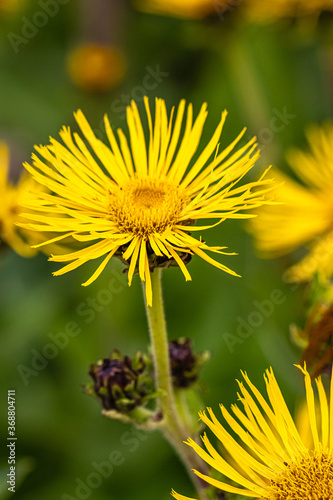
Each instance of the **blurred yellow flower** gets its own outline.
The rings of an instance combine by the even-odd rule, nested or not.
[[[269,403],[252,383],[246,373],[242,373],[246,385],[238,381],[240,392],[238,396],[243,408],[232,405],[233,415],[220,405],[222,415],[236,436],[241,440],[241,445],[219,421],[210,408],[199,414],[201,419],[217,437],[229,458],[223,458],[211,443],[207,435],[203,435],[202,440],[206,450],[191,439],[187,443],[210,466],[228,479],[231,483],[218,480],[196,471],[196,475],[211,485],[224,491],[253,498],[269,500],[288,499],[332,499],[333,483],[333,377],[331,381],[329,404],[320,376],[316,381],[319,398],[315,397],[307,369],[297,365],[304,375],[307,407],[306,412],[302,414],[302,420],[306,419],[309,425],[302,424],[302,428],[307,430],[304,440],[288,409],[272,370],[267,370],[264,376]],[[173,496],[178,500],[190,500],[173,491]],[[307,433],[310,427],[311,436]]]
[[[324,279],[329,278],[333,273],[333,200],[332,196],[333,182],[333,123],[327,123],[321,127],[313,126],[308,129],[307,135],[310,151],[293,150],[286,156],[293,171],[302,183],[293,180],[288,176],[279,172],[274,172],[275,179],[283,184],[276,191],[276,198],[283,203],[272,207],[268,205],[257,210],[258,217],[252,220],[249,228],[256,238],[256,246],[263,256],[270,257],[282,255],[291,251],[306,243],[309,243],[309,252],[302,260],[288,271],[287,278],[291,281],[303,281],[310,280],[316,272]]]
[[[243,0],[243,2],[239,2],[244,13],[249,17],[257,21],[273,21],[280,18],[289,17],[295,17],[314,16],[318,15],[323,11],[333,11],[333,0],[272,0],[268,2],[265,2],[261,0]]]
[[[265,2],[261,0],[136,0],[135,4],[137,5],[139,9],[153,13],[171,15],[171,16],[187,18],[201,18],[211,14],[217,14],[222,21],[224,19],[223,15],[237,10],[243,15],[251,20],[262,22],[270,22],[278,19],[292,17],[317,16],[323,11],[333,11],[333,0],[273,0]]]
[[[28,215],[34,222],[28,225],[33,230],[63,233],[51,242],[70,236],[84,243],[84,248],[66,255],[53,255],[50,260],[70,263],[54,274],[61,275],[78,267],[90,260],[106,256],[91,278],[82,285],[87,286],[96,279],[116,252],[129,264],[128,276],[129,286],[136,271],[145,282],[148,306],[152,304],[151,272],[158,261],[173,260],[181,269],[187,281],[191,277],[184,262],[189,254],[195,254],[220,269],[233,275],[237,274],[207,255],[206,250],[221,254],[226,247],[209,247],[203,241],[192,237],[191,232],[204,230],[212,226],[193,227],[195,220],[214,218],[221,222],[229,218],[234,219],[252,217],[238,212],[255,208],[266,202],[263,195],[272,188],[272,180],[261,179],[241,186],[236,185],[254,165],[259,155],[254,138],[236,152],[231,153],[246,129],[223,151],[216,152],[227,113],[223,112],[221,120],[211,140],[189,169],[189,164],[197,151],[207,113],[205,103],[193,124],[193,105],[188,105],[185,128],[181,142],[180,137],[186,102],[181,100],[177,113],[173,108],[169,119],[164,101],[156,98],[155,119],[153,124],[148,98],[144,99],[150,135],[148,147],[135,101],[127,109],[127,119],[130,135],[130,147],[122,131],[118,130],[119,144],[105,115],[105,125],[110,148],[97,139],[82,112],[78,111],[75,116],[90,149],[78,134],[74,134],[74,142],[69,128],[63,128],[60,135],[66,147],[53,139],[48,147],[35,147],[44,161],[33,154],[33,166],[25,165],[34,178],[53,192],[52,194],[38,192],[33,202],[27,205],[31,209],[41,211],[40,215]],[[215,151],[215,157],[209,160]]]
[[[176,17],[191,18],[201,18],[218,11],[213,0],[137,0],[136,4],[140,10],[142,10],[157,14],[164,14]],[[216,5],[219,3],[215,1]]]
[[[121,51],[117,48],[106,45],[92,44],[84,44],[73,49],[69,54],[67,62],[68,72],[73,83],[82,89],[93,92],[104,92],[110,90],[121,82],[125,76],[126,68],[125,58]]]
[[[25,1],[26,0],[0,0],[0,11],[4,11],[13,12],[17,11],[22,5]]]
[[[0,197],[1,201],[0,206],[0,245],[4,243],[11,247],[16,252],[24,257],[31,257],[37,254],[36,250],[32,249],[30,245],[36,242],[33,236],[33,232],[27,229],[19,228],[16,224],[25,221],[20,215],[22,208],[21,204],[28,202],[29,192],[36,183],[25,171],[16,186],[12,185],[8,180],[9,166],[9,152],[5,143],[0,142]]]

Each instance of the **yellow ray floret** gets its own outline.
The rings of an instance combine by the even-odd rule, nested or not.
[[[36,250],[32,249],[31,245],[37,242],[36,233],[28,229],[19,228],[17,224],[25,220],[19,215],[22,210],[21,204],[27,203],[29,199],[29,193],[32,188],[38,189],[38,187],[33,179],[25,171],[16,185],[12,184],[9,179],[9,151],[6,143],[0,142],[0,240],[0,247],[2,242],[11,247],[15,252],[24,257],[31,257],[36,255]]]
[[[82,112],[74,114],[84,138],[65,127],[60,134],[63,144],[53,139],[50,145],[35,147],[38,155],[32,154],[33,165],[25,164],[26,168],[36,180],[47,188],[46,193],[36,193],[35,199],[26,207],[34,209],[34,215],[30,215],[30,228],[34,230],[62,234],[51,242],[70,237],[82,243],[82,248],[60,255],[52,255],[51,260],[67,264],[54,274],[59,275],[79,267],[90,259],[105,258],[94,274],[84,285],[88,285],[100,275],[109,260],[116,253],[129,263],[128,278],[129,286],[136,271],[145,283],[147,303],[152,305],[152,293],[150,275],[152,268],[151,256],[175,260],[188,281],[191,277],[181,257],[185,254],[195,254],[220,269],[233,275],[238,274],[208,256],[207,251],[223,255],[225,247],[210,247],[204,242],[191,236],[191,231],[206,230],[211,226],[193,227],[194,222],[203,219],[218,219],[217,223],[227,219],[252,217],[249,213],[238,213],[258,207],[265,202],[265,194],[273,187],[272,180],[265,179],[265,174],[257,181],[239,186],[239,182],[254,165],[259,155],[254,138],[235,152],[235,147],[242,137],[245,130],[225,149],[216,154],[227,113],[223,111],[221,119],[211,139],[196,160],[192,161],[197,152],[207,114],[206,105],[202,106],[198,116],[194,120],[192,104],[187,107],[182,100],[177,111],[173,108],[169,117],[163,99],[156,99],[154,121],[151,114],[148,99],[144,100],[150,139],[147,141],[137,106],[134,102],[127,109],[129,141],[120,129],[117,139],[106,116],[105,125],[109,146],[97,139]]]
[[[250,221],[250,230],[255,236],[257,248],[263,256],[272,257],[285,254],[304,244],[309,244],[309,252],[304,259],[290,269],[287,277],[292,281],[303,281],[310,280],[316,272],[325,279],[333,275],[333,200],[332,196],[333,182],[333,124],[328,122],[322,126],[314,126],[309,129],[307,135],[310,148],[309,153],[298,150],[292,150],[288,156],[290,166],[301,182],[292,179],[286,175],[276,171],[273,175],[277,181],[281,182],[281,186],[275,190],[277,199],[283,203],[273,208],[269,206],[262,207],[257,211],[258,217]]]
[[[203,460],[219,473],[222,480],[211,477],[194,470],[198,476],[209,484],[224,491],[258,499],[273,500],[332,499],[333,485],[333,377],[331,381],[329,404],[321,377],[315,379],[319,397],[315,397],[307,367],[297,366],[304,376],[306,395],[306,408],[301,417],[306,420],[306,425],[301,427],[309,429],[310,435],[301,436],[287,407],[272,370],[267,370],[264,376],[269,403],[251,382],[246,373],[242,373],[247,388],[239,381],[240,392],[238,396],[243,409],[232,406],[234,416],[221,405],[222,415],[238,439],[234,438],[225,427],[216,417],[210,408],[199,414],[200,418],[220,441],[225,451],[225,458],[214,448],[206,434],[202,438],[205,449],[189,438],[187,443]],[[178,500],[192,500],[173,491],[172,496]]]

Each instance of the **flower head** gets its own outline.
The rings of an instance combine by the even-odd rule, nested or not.
[[[202,438],[206,451],[190,438],[188,443],[201,458],[222,475],[230,480],[232,484],[202,474],[198,471],[194,471],[201,479],[222,490],[252,498],[271,500],[331,499],[333,488],[333,378],[331,382],[330,397],[330,404],[328,404],[324,387],[320,377],[316,379],[319,401],[315,397],[310,377],[305,367],[298,366],[304,375],[307,406],[307,417],[311,431],[311,439],[309,444],[308,436],[303,440],[288,409],[272,370],[267,370],[264,377],[269,400],[269,404],[257,388],[252,384],[246,373],[242,373],[246,385],[242,382],[238,382],[240,390],[239,399],[243,407],[243,411],[236,405],[232,406],[233,415],[221,404],[222,415],[232,430],[242,440],[241,445],[217,419],[212,410],[208,408],[208,415],[204,412],[200,414],[201,420],[205,423],[221,442],[230,458],[223,458],[213,446],[206,434]],[[173,496],[178,500],[190,500],[174,491]]]
[[[181,101],[177,112],[168,117],[164,100],[156,99],[154,123],[147,98],[145,104],[150,135],[148,148],[137,106],[134,102],[127,109],[127,119],[130,135],[130,147],[122,131],[118,129],[118,143],[106,116],[105,123],[110,148],[97,139],[82,112],[78,111],[75,116],[88,145],[76,133],[73,139],[69,128],[64,128],[60,134],[65,146],[51,138],[51,145],[35,147],[42,159],[33,154],[33,166],[25,165],[34,178],[49,189],[52,193],[36,193],[35,200],[29,205],[40,213],[29,218],[35,222],[29,225],[30,229],[62,233],[53,242],[69,236],[83,243],[83,248],[63,255],[52,255],[51,261],[69,263],[54,274],[59,275],[72,270],[91,260],[104,256],[104,259],[92,276],[83,285],[89,285],[99,276],[113,255],[119,255],[128,265],[129,286],[136,271],[145,283],[147,303],[152,304],[151,272],[159,258],[173,260],[181,269],[187,281],[191,277],[184,262],[189,254],[197,255],[218,268],[233,275],[237,274],[207,255],[207,251],[222,254],[225,247],[208,246],[205,242],[192,236],[191,232],[204,230],[211,226],[194,226],[194,221],[212,218],[221,222],[229,218],[233,219],[252,217],[239,211],[252,209],[266,202],[263,195],[271,188],[271,181],[263,178],[241,186],[236,184],[253,166],[259,155],[254,138],[236,152],[232,152],[245,130],[224,150],[217,152],[221,131],[226,118],[225,111],[211,140],[189,168],[190,163],[197,150],[207,113],[205,104],[193,124],[193,105],[188,106],[184,134],[180,141],[185,102]],[[209,160],[216,150],[215,158]]]
[[[292,150],[288,156],[289,163],[293,171],[301,182],[295,181],[288,176],[279,172],[275,172],[275,179],[281,182],[281,186],[275,190],[276,198],[283,203],[273,207],[267,206],[260,208],[257,212],[259,216],[250,222],[250,231],[255,235],[257,248],[264,256],[271,257],[285,254],[304,244],[309,244],[309,252],[300,262],[292,267],[287,274],[289,281],[306,281],[312,279],[316,272],[323,278],[329,278],[333,272],[333,200],[332,196],[333,182],[333,123],[328,123],[322,127],[316,126],[309,128],[307,135],[310,147],[310,152],[303,152],[299,150]]]
[[[16,186],[9,181],[9,152],[5,143],[0,143],[0,197],[1,201],[0,208],[0,246],[4,243],[12,248],[16,252],[24,257],[31,257],[37,254],[36,250],[32,249],[30,245],[36,242],[35,233],[27,229],[19,228],[17,224],[25,221],[20,215],[22,209],[21,204],[28,202],[30,190],[34,187],[38,190],[38,187],[33,179],[25,171]]]

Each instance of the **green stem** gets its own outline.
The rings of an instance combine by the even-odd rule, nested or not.
[[[172,387],[168,349],[168,339],[163,304],[161,280],[161,269],[156,269],[152,274],[153,303],[152,307],[146,307],[149,328],[152,347],[152,351],[154,363],[155,377],[158,388],[163,390],[164,392],[159,401],[160,409],[163,413],[164,418],[168,418],[173,415],[173,410],[175,405]]]
[[[160,397],[158,410],[161,414],[163,418],[161,426],[164,435],[176,451],[189,471],[193,468],[207,474],[205,465],[190,447],[184,444],[190,433],[183,424],[178,414],[172,385],[170,367],[168,345],[168,339],[164,311],[161,281],[161,269],[157,269],[152,273],[153,307],[146,306],[147,315],[151,341],[151,346],[154,364],[156,387],[162,389],[163,393]],[[198,491],[200,500],[207,500],[204,483],[195,475],[191,473],[191,477]]]
[[[193,428],[193,416],[190,411],[189,409],[187,400],[186,395],[187,390],[185,389],[175,389],[174,392],[175,400],[177,408],[178,414],[179,414],[181,419],[185,424],[188,428]]]

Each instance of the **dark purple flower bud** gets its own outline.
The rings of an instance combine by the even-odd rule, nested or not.
[[[123,413],[126,413],[143,404],[149,399],[149,394],[154,391],[154,383],[152,375],[151,360],[147,357],[138,352],[132,359],[127,356],[122,356],[118,351],[114,351],[110,358],[106,358],[90,366],[89,375],[93,378],[93,383],[90,387],[86,386],[86,391],[92,393],[100,399],[104,410],[116,410]]]
[[[186,388],[193,384],[197,380],[200,369],[203,363],[203,354],[206,360],[207,358],[207,353],[201,353],[197,355],[194,355],[192,350],[191,339],[182,338],[169,342],[169,352],[171,371],[174,386],[178,388]]]

